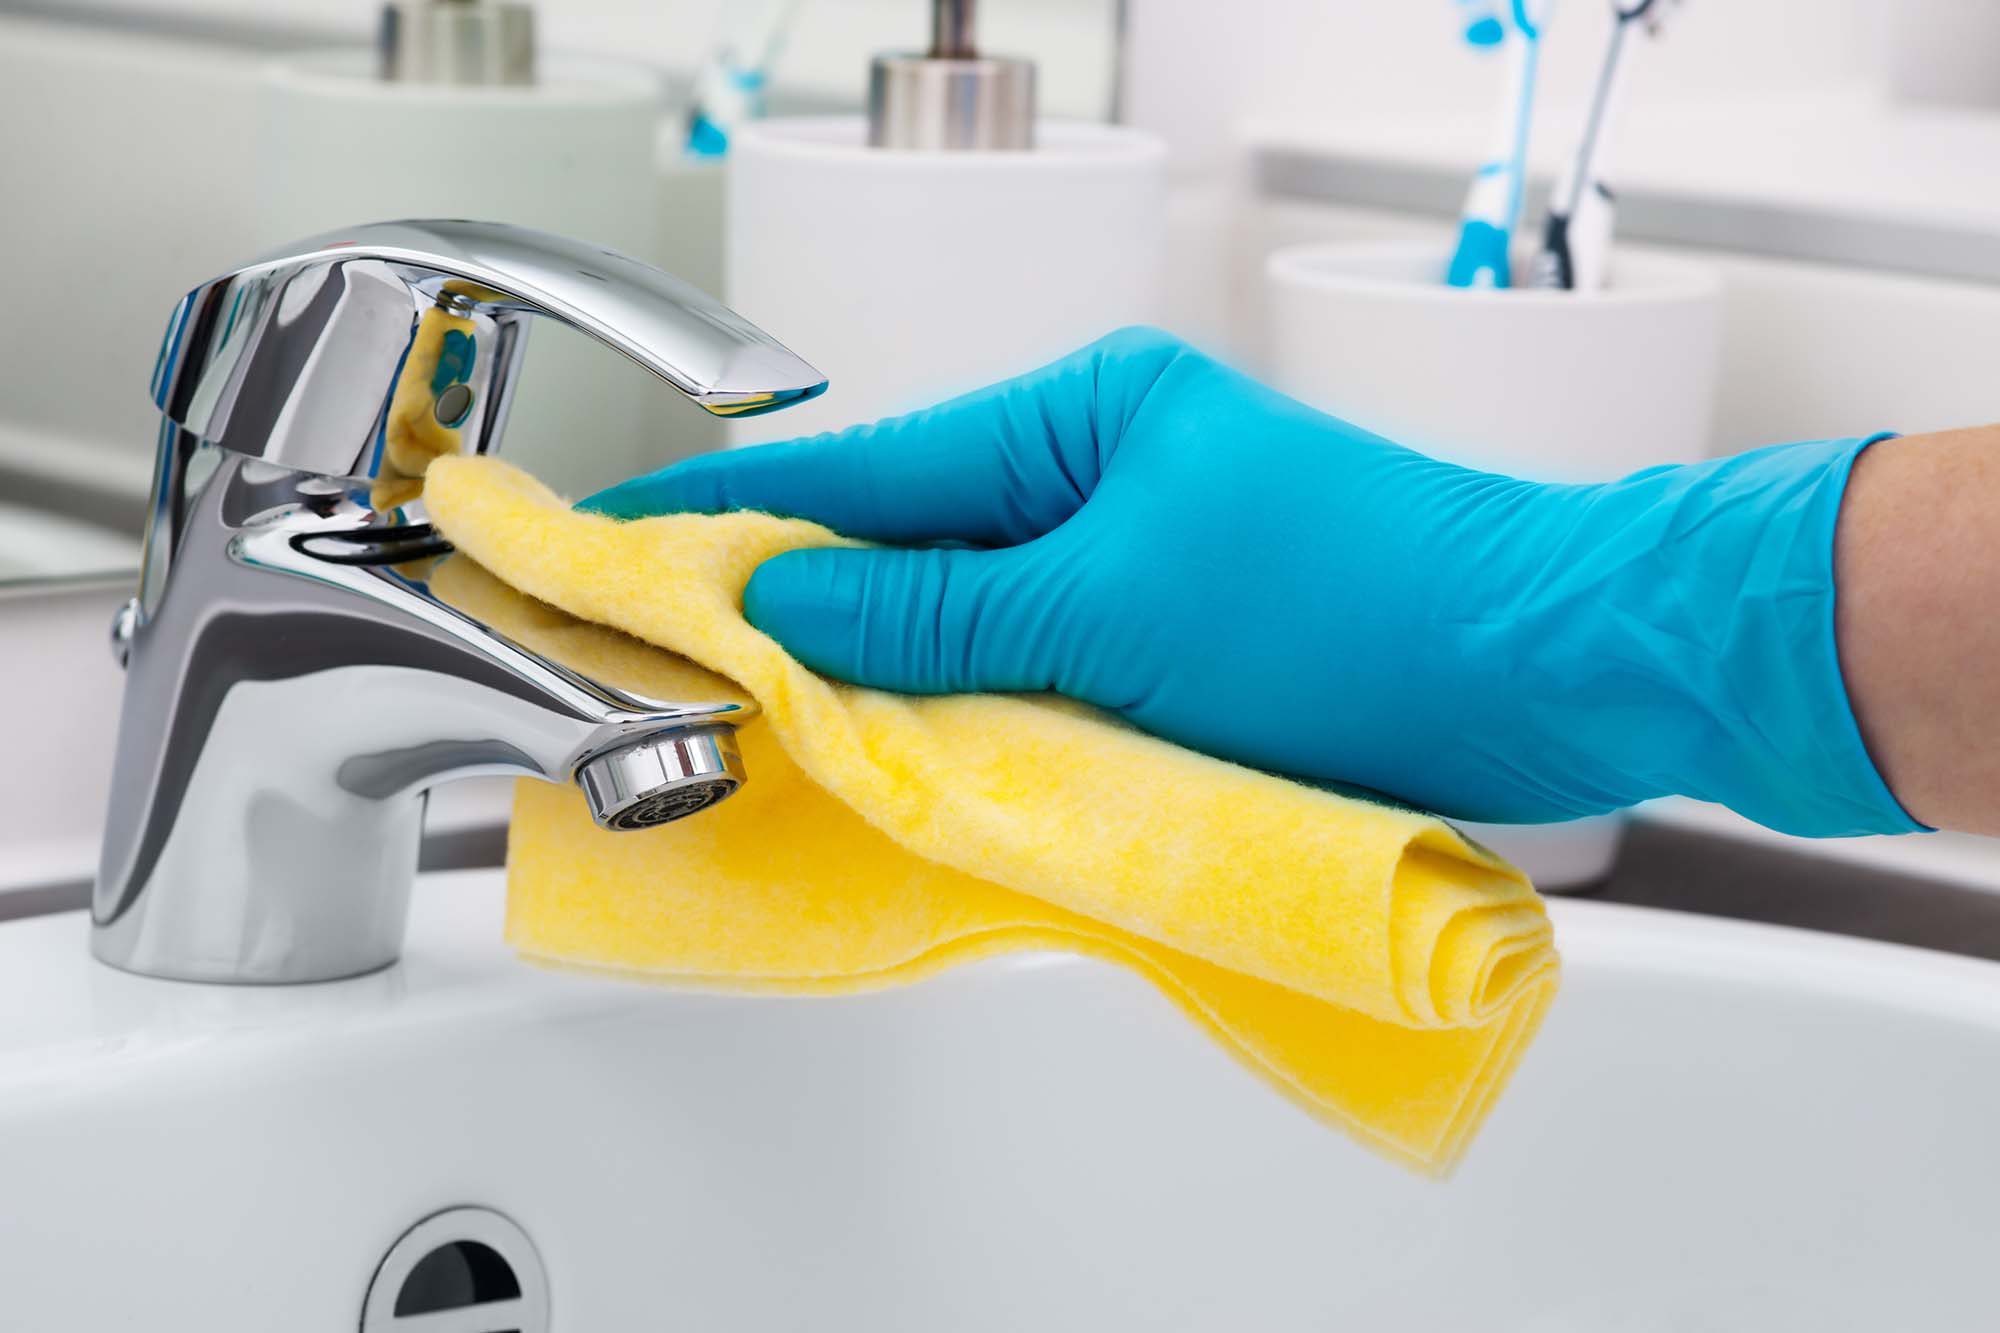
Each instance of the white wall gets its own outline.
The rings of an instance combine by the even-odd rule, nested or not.
[[[1131,0],[1126,117],[1169,137],[1185,169],[1216,165],[1244,119],[1287,119],[1356,125],[1484,112],[1498,95],[1498,68],[1461,42],[1453,0],[1252,0],[1224,5],[1208,0]],[[1665,0],[1674,7],[1668,27],[1630,69],[1630,100],[1752,94],[1782,89],[1851,87],[1866,96],[1887,77],[1889,6],[1860,0]],[[1586,100],[1610,24],[1606,0],[1559,0],[1547,31],[1541,87],[1544,97],[1566,103]]]
[[[187,287],[259,251],[242,175],[255,160],[255,63],[241,54],[151,37],[100,33],[83,43],[62,26],[0,16],[0,243],[0,307],[0,421],[16,430],[87,447],[95,442],[149,455],[157,419],[146,392],[153,354],[174,302]]]

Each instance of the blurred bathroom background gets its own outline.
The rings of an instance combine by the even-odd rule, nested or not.
[[[634,146],[630,116],[575,120],[578,96],[545,109],[577,153],[602,158],[562,180],[536,180],[516,141],[535,114],[457,113],[441,136],[420,104],[375,104],[348,88],[316,106],[297,86],[344,50],[361,69],[378,17],[368,0],[0,0],[0,255],[0,490],[10,518],[40,538],[0,555],[0,577],[118,565],[118,531],[81,530],[56,543],[48,517],[96,519],[128,536],[151,454],[154,414],[143,390],[166,311],[196,280],[317,229],[448,203],[626,248],[714,291],[723,286],[725,160],[686,157],[685,111],[710,49],[766,0],[555,0],[536,11],[544,75],[646,101],[653,141]],[[1906,5],[1683,0],[1672,25],[1633,68],[1620,132],[1625,235],[1638,242],[1700,249],[1727,277],[1725,352],[1712,444],[1718,448],[1882,426],[1915,429],[1993,419],[1987,307],[2000,266],[2000,188],[1991,184],[2000,125],[2000,7],[1977,0],[1922,0]],[[1164,139],[1170,167],[1162,323],[1251,362],[1261,356],[1261,263],[1281,244],[1438,229],[1483,133],[1496,73],[1455,43],[1450,4],[1324,0],[988,0],[978,8],[982,48],[1035,60],[1045,118],[1123,121]],[[539,348],[530,360],[510,453],[577,489],[720,442],[632,368],[592,356],[587,394],[551,383],[579,363]],[[773,115],[858,110],[872,53],[923,46],[929,17],[923,0],[806,0],[794,11],[766,95]],[[1558,9],[1543,71],[1534,158],[1551,171],[1590,92],[1609,7],[1573,0]],[[595,430],[591,448],[547,436]],[[567,416],[537,410],[548,395],[563,397]],[[422,151],[396,152],[397,125]]]
[[[859,115],[873,54],[925,46],[931,5],[914,0],[550,0],[536,7],[537,76],[532,88],[395,92],[373,74],[379,11],[369,0],[0,0],[0,579],[17,614],[0,621],[0,698],[56,673],[76,692],[118,689],[100,650],[87,671],[47,649],[121,600],[132,579],[158,415],[145,392],[163,323],[177,298],[200,280],[310,232],[387,215],[480,214],[575,235],[635,254],[721,295],[831,373],[826,405],[842,404],[839,359],[893,358],[902,395],[959,388],[965,365],[930,367],[881,330],[918,317],[889,307],[820,305],[788,325],[744,269],[771,218],[729,215],[731,152],[689,151],[689,100],[734,32],[772,58],[757,98],[771,117]],[[1885,428],[1912,431],[2000,420],[2000,5],[1984,0],[1685,0],[1631,68],[1617,135],[1620,253],[1696,261],[1720,282],[1714,376],[1694,386],[1697,453]],[[1485,143],[1500,72],[1463,43],[1450,0],[982,0],[980,49],[1034,60],[1045,121],[1115,123],[1160,145],[1152,182],[1134,184],[1159,260],[1135,302],[1128,272],[1099,306],[1089,278],[1063,277],[1063,338],[1141,314],[1251,369],[1285,376],[1267,264],[1275,251],[1308,243],[1396,240],[1448,245],[1469,169]],[[527,363],[507,453],[572,493],[743,438],[693,413],[634,366],[572,346],[550,326]],[[1527,215],[1535,216],[1589,106],[1612,12],[1596,0],[1563,0],[1541,72]],[[1035,264],[1092,273],[1130,247],[1087,212],[1070,225],[1060,193],[1040,208],[1062,253]],[[950,296],[961,272],[929,269],[919,345],[976,342],[993,312]],[[53,828],[48,811],[0,802],[22,835],[91,842],[98,801],[76,799],[77,827]],[[802,270],[834,288],[851,241],[826,228]],[[991,266],[1004,242],[975,237],[947,250],[968,275]],[[64,749],[84,792],[103,783],[90,740]],[[797,337],[814,320],[852,331],[851,348]],[[782,41],[766,42],[758,10],[781,7]],[[766,436],[788,430],[782,415],[753,424]]]

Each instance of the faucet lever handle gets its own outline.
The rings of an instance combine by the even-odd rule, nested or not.
[[[466,452],[485,452],[498,443],[530,315],[556,319],[620,352],[717,416],[752,415],[808,399],[825,389],[825,378],[774,338],[687,282],[614,251],[527,228],[468,220],[409,220],[360,226],[305,240],[197,287],[178,304],[164,338],[152,385],[155,402],[170,422],[200,439],[292,468],[328,476],[375,477],[380,469],[398,392],[415,367],[431,367],[463,391],[429,404]],[[460,335],[446,350],[418,343]]]

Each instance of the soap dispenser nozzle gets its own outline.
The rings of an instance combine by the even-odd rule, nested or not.
[[[1032,148],[1035,116],[1035,65],[1026,59],[980,55],[974,33],[975,0],[932,0],[932,41],[924,54],[890,53],[877,56],[871,66],[869,97],[869,141],[872,147],[911,150],[1023,150]]]
[[[931,59],[976,59],[977,53],[973,35],[975,0],[932,0],[933,30],[932,44],[928,54]]]
[[[381,11],[377,42],[380,76],[388,82],[466,86],[521,86],[536,82],[536,46],[533,8],[519,0],[387,0]]]

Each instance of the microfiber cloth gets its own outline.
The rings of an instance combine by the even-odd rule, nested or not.
[[[1493,1105],[1555,994],[1560,968],[1544,906],[1525,877],[1432,816],[1292,782],[1183,750],[1081,705],[1045,695],[899,696],[815,676],[742,618],[741,590],[760,561],[788,549],[850,543],[815,524],[749,512],[622,521],[575,511],[529,476],[493,459],[440,457],[424,477],[428,513],[460,552],[433,574],[438,593],[526,646],[616,687],[658,699],[754,698],[762,710],[737,736],[749,779],[737,794],[696,816],[636,833],[600,831],[574,787],[521,783],[509,840],[508,939],[533,959],[740,990],[826,993],[902,985],[964,961],[1020,950],[1067,950],[1124,965],[1147,977],[1238,1059],[1310,1112],[1399,1161],[1435,1174],[1450,1168]]]

